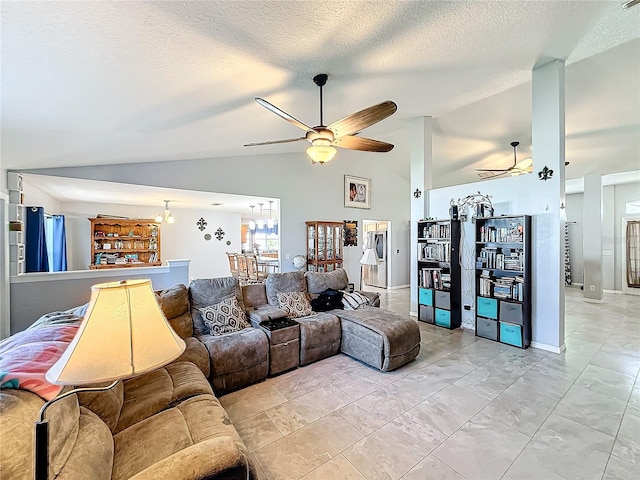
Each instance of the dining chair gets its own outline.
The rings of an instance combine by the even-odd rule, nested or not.
[[[247,254],[246,257],[248,280],[251,283],[262,283],[267,277],[269,273],[261,271],[258,268],[258,264],[256,256],[253,254]]]
[[[238,273],[238,277],[241,284],[245,284],[248,279],[248,277],[246,255],[242,254],[237,254],[236,257],[237,261]]]
[[[237,254],[232,252],[226,252],[226,254],[228,258],[230,271],[232,276],[234,277],[238,277],[239,276],[238,265]]]

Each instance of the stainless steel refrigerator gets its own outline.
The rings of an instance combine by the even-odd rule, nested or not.
[[[379,260],[380,264],[376,266],[364,266],[363,278],[364,284],[381,288],[387,288],[387,231],[372,231],[367,233],[367,245],[375,249]]]

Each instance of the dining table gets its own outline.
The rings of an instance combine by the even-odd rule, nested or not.
[[[271,273],[277,273],[279,266],[279,258],[267,257],[256,257],[258,268],[261,271]]]

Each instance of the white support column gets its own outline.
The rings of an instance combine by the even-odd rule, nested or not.
[[[429,192],[432,188],[432,137],[433,121],[432,117],[421,117],[414,120],[409,128],[411,141],[411,192],[412,197],[411,204],[410,249],[410,257],[411,313],[417,315],[417,221],[428,216],[429,206]],[[412,194],[417,190],[421,191],[421,196],[416,199]]]
[[[533,232],[532,257],[533,274],[532,297],[532,346],[549,350],[559,353],[564,350],[564,326],[565,312],[564,283],[565,159],[565,68],[563,60],[555,60],[533,69],[532,80],[532,150],[533,154],[532,195]],[[545,166],[554,172],[549,180],[540,180],[538,174]]]
[[[602,183],[600,174],[592,174],[584,176],[583,230],[584,287],[583,297],[585,301],[602,302],[603,296],[602,253]]]
[[[616,220],[615,211],[615,187],[612,185],[602,187],[602,285],[603,291],[609,290],[613,291],[615,288],[615,257],[614,253],[616,248],[615,237],[615,224]]]

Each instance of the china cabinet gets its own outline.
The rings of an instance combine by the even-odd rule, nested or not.
[[[313,272],[329,272],[342,267],[343,257],[343,222],[307,221],[306,226],[307,256],[307,270]]]
[[[139,219],[89,218],[91,225],[91,262],[90,269],[155,266],[161,265],[160,252],[160,225],[153,220]]]

